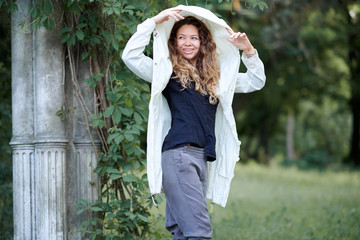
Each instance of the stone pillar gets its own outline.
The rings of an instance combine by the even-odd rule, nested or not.
[[[98,200],[100,193],[100,182],[94,170],[97,165],[97,161],[95,151],[92,142],[93,140],[98,152],[100,149],[100,144],[95,131],[91,130],[91,138],[85,124],[85,117],[82,107],[76,94],[76,90],[71,79],[70,71],[67,71],[68,75],[66,80],[67,88],[68,103],[76,109],[75,111],[71,111],[68,117],[68,135],[72,136],[70,144],[72,148],[70,152],[71,158],[75,160],[67,164],[67,173],[69,184],[74,186],[71,190],[69,189],[67,199],[68,197],[68,220],[70,224],[69,233],[69,239],[82,239],[80,234],[76,228],[83,220],[88,220],[92,217],[89,212],[85,211],[81,215],[77,215],[74,210],[76,205],[79,205],[79,199],[84,199],[90,202]],[[86,106],[90,111],[94,111],[95,97],[94,89],[88,87],[84,80],[85,79],[90,77],[89,66],[88,62],[79,62],[77,71],[78,85],[81,91],[84,101],[84,107]],[[89,114],[86,113],[89,120],[91,119]]]
[[[55,11],[54,15],[57,26],[51,31],[41,28],[34,32],[20,27],[20,23],[29,24],[32,20],[27,11],[32,5],[32,0],[17,0],[19,10],[12,14],[12,83],[13,137],[10,144],[13,150],[14,226],[15,224],[14,239],[25,240],[29,239],[38,240],[71,240],[81,239],[80,233],[75,233],[81,222],[88,216],[77,216],[75,207],[80,199],[84,199],[90,202],[97,200],[99,193],[99,180],[93,171],[96,166],[96,156],[90,136],[85,126],[79,122],[84,122],[84,116],[76,97],[66,64],[64,46],[61,42],[60,30],[62,27],[61,2],[53,1]],[[93,90],[84,85],[80,85],[87,106],[93,109],[94,97]],[[61,108],[66,98],[72,111],[64,121],[55,114]],[[87,63],[79,63],[80,67],[78,74],[80,81],[89,76]],[[91,135],[99,148],[94,131]]]
[[[35,174],[35,198],[36,206],[35,213],[37,217],[37,224],[36,233],[37,239],[66,239],[66,177],[65,166],[67,159],[66,153],[68,141],[66,135],[64,122],[55,113],[62,108],[64,98],[62,85],[65,79],[64,64],[64,47],[61,41],[60,31],[62,27],[61,18],[61,3],[57,2],[53,2],[54,6],[54,17],[56,25],[55,29],[49,31],[42,27],[34,33],[34,80],[35,110],[34,129],[35,159],[34,163],[36,171]]]
[[[33,239],[37,239],[34,231],[36,221],[34,211],[34,183],[34,146],[33,142],[34,138],[34,128],[33,124],[34,118],[33,71],[33,47],[32,30],[27,27],[23,28],[19,25],[24,22],[26,27],[31,22],[31,18],[28,14],[28,10],[31,6],[31,0],[17,1],[19,10],[12,13],[11,29],[12,59],[12,123],[13,127],[12,132],[13,136],[10,144],[13,150],[13,182],[14,230],[14,240]]]

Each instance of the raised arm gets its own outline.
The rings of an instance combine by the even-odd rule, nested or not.
[[[266,78],[265,73],[264,66],[256,50],[252,45],[245,33],[239,33],[241,32],[234,33],[231,29],[227,29],[230,35],[228,41],[235,45],[239,50],[243,50],[242,59],[247,69],[247,73],[238,73],[237,78],[235,89],[235,92],[240,93],[246,93],[254,91],[259,90],[265,85]]]
[[[157,15],[152,18],[145,21],[137,27],[137,32],[131,37],[126,45],[122,55],[122,59],[128,68],[133,72],[139,77],[149,82],[152,82],[153,61],[150,57],[145,56],[143,52],[145,48],[149,43],[151,35],[156,26],[156,25],[168,20],[170,16],[176,20],[176,21],[184,18],[178,14],[181,10],[166,9]]]
[[[130,38],[126,45],[122,55],[122,59],[128,68],[133,72],[139,77],[149,82],[153,81],[152,80],[152,76],[153,60],[149,57],[145,56],[143,52],[145,48],[150,42],[151,35],[156,26],[156,24],[152,19],[148,19],[137,26],[137,30],[135,34]]]
[[[242,60],[245,65],[247,69],[247,73],[238,73],[237,78],[235,89],[235,92],[240,93],[247,93],[259,90],[264,87],[266,79],[265,73],[264,66],[257,53],[249,58],[248,58],[244,52],[243,52],[242,56]]]

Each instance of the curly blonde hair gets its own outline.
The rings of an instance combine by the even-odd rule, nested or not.
[[[216,94],[216,89],[218,85],[220,77],[220,70],[218,62],[218,56],[216,52],[216,44],[213,39],[210,31],[203,22],[192,16],[189,16],[184,19],[176,22],[172,29],[168,43],[170,57],[174,71],[184,89],[190,86],[193,81],[195,84],[195,90],[199,92],[203,95],[209,95],[209,102],[212,104],[216,104],[218,100],[218,96]],[[180,54],[177,49],[177,32],[184,25],[194,25],[198,30],[200,41],[200,48],[196,60],[196,66],[192,65],[192,63]]]

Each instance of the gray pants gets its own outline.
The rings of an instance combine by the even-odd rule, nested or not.
[[[212,229],[208,213],[206,198],[207,170],[207,163],[203,153],[203,149],[190,146],[185,146],[180,148],[170,150],[163,152],[162,157],[163,183],[163,187],[166,198],[166,206],[165,227],[174,235],[174,239],[185,239],[189,240],[196,239],[212,239]]]

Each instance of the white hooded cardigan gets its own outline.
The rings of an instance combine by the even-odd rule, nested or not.
[[[265,83],[264,65],[259,58],[258,54],[249,58],[243,53],[242,58],[247,69],[247,73],[238,73],[240,62],[240,56],[239,51],[234,45],[227,41],[229,34],[225,28],[231,28],[221,19],[208,10],[198,7],[180,5],[174,8],[184,10],[179,13],[183,16],[193,16],[204,22],[212,33],[213,38],[216,43],[218,52],[221,72],[217,93],[219,97],[219,103],[216,114],[215,124],[216,146],[216,161],[208,163],[208,181],[207,196],[212,202],[225,207],[230,189],[230,184],[234,174],[235,163],[239,160],[240,142],[237,136],[235,121],[232,110],[232,103],[234,92],[246,93],[261,89]],[[162,183],[161,155],[163,141],[171,126],[171,114],[167,102],[162,93],[168,82],[173,71],[167,44],[171,30],[175,22],[172,18],[165,22],[157,25],[152,19],[148,19],[137,27],[137,31],[129,40],[122,54],[122,59],[131,71],[141,78],[151,83],[151,98],[149,106],[149,113],[147,135],[147,175],[151,194],[161,193]],[[152,32],[153,34],[153,60],[142,53],[149,43]]]

